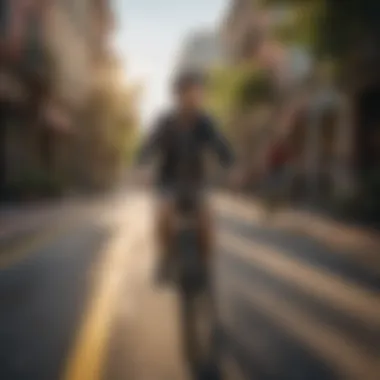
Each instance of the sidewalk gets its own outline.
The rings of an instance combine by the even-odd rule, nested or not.
[[[367,265],[377,268],[380,274],[380,235],[378,231],[337,221],[332,218],[312,212],[293,209],[283,209],[278,212],[274,218],[272,227],[287,230],[293,233],[304,234],[326,245],[327,247],[353,258]],[[218,202],[222,200],[229,205],[229,209],[252,222],[258,223],[261,218],[261,202],[257,199],[251,198],[241,195],[237,197],[224,194],[218,196]]]
[[[34,205],[22,206],[11,206],[0,209],[0,239],[10,234],[25,230],[34,225],[39,223],[39,222],[50,214],[52,209],[52,205],[40,204],[32,204]]]
[[[69,206],[73,206],[91,202],[103,199],[108,196],[112,196],[112,194],[89,195],[77,194],[75,195],[68,195],[64,197],[53,199],[49,199],[32,202],[8,203],[0,203],[0,236],[5,227],[6,228],[11,225],[23,224],[28,220],[33,220],[50,215],[50,214],[60,210],[65,209]]]
[[[65,209],[70,205],[73,205],[80,200],[73,197],[70,197],[58,199],[41,201],[30,203],[0,204],[0,239],[5,236],[11,233],[17,233],[41,223],[46,220],[51,216]]]

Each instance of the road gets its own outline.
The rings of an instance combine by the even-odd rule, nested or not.
[[[9,222],[0,223],[0,380],[122,380],[185,380],[187,375],[182,358],[175,291],[155,289],[151,281],[155,250],[152,228],[153,199],[148,194],[131,191],[99,200],[70,202],[38,212],[34,210],[9,218]],[[340,250],[325,241],[317,234],[313,236],[280,221],[269,225],[261,224],[257,205],[235,197],[218,194],[212,200],[217,228],[217,253],[214,264],[220,327],[223,371],[227,380],[253,379],[296,380],[378,379],[380,371],[380,267],[362,257],[373,257],[362,250],[362,255]]]

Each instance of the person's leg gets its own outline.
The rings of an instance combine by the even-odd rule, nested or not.
[[[208,208],[204,201],[197,211],[198,221],[198,225],[199,229],[198,231],[199,241],[201,253],[205,261],[207,262],[211,261],[214,242],[214,230],[213,221],[209,207]]]
[[[174,222],[175,212],[174,203],[172,198],[168,196],[162,196],[159,200],[157,213],[156,224],[157,242],[158,240],[160,259],[166,260],[171,252],[171,246],[173,241],[174,229]]]

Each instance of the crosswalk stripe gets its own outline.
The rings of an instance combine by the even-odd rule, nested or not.
[[[329,302],[334,308],[339,308],[353,316],[358,320],[370,325],[377,329],[380,329],[380,297],[375,293],[347,281],[342,278],[330,273],[320,271],[313,267],[289,257],[279,251],[258,243],[230,233],[223,230],[219,237],[219,241],[224,248],[232,250],[236,256],[241,258],[278,278],[291,283],[299,287],[304,292],[325,302]]]
[[[244,297],[253,305],[258,308],[267,315],[270,319],[297,339],[305,346],[309,348],[332,367],[337,369],[342,375],[344,379],[351,380],[377,380],[380,369],[378,358],[372,356],[331,326],[323,325],[311,315],[295,306],[290,304],[277,295],[272,291],[267,289],[254,292],[251,288],[248,281],[244,280],[233,275],[228,282]]]

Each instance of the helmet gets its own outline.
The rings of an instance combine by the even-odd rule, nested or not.
[[[174,81],[173,88],[175,92],[181,92],[194,85],[198,85],[202,86],[205,85],[205,75],[197,71],[185,71],[187,72],[182,72],[178,75],[177,76]]]

